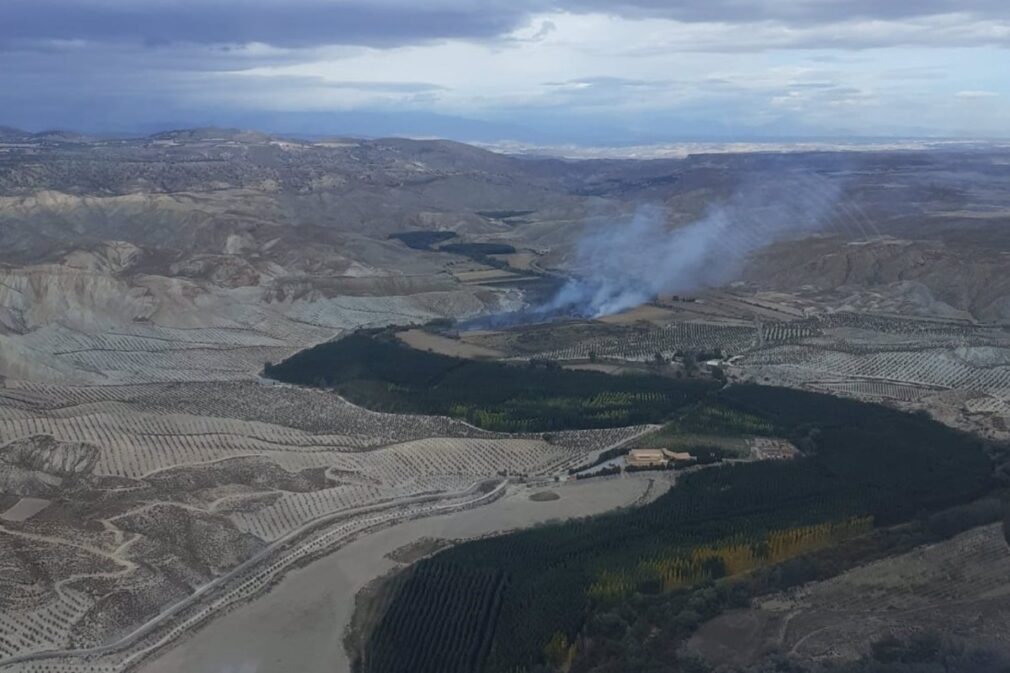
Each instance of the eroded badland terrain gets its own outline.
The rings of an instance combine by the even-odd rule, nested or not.
[[[445,537],[471,537],[544,519],[592,512],[569,476],[611,459],[628,446],[713,446],[734,461],[760,460],[787,443],[758,427],[721,438],[681,419],[677,432],[659,424],[687,407],[697,390],[747,382],[800,389],[926,412],[941,423],[996,443],[1010,439],[1010,150],[954,146],[928,151],[698,155],[681,160],[566,160],[507,156],[448,141],[283,139],[249,132],[195,130],[117,141],[0,130],[0,671],[108,673],[141,669],[213,621],[263,595],[290,572],[376,530],[421,517],[514,507],[547,487],[561,494],[539,498],[543,514],[445,532]],[[772,595],[704,626],[686,647],[720,665],[751,663],[771,640],[795,656],[860,655],[869,614],[880,629],[908,629],[880,603],[934,622],[948,600],[972,591],[994,607],[979,618],[1003,634],[1005,597],[996,578],[1010,558],[996,527],[965,533],[935,549],[903,552],[793,592]],[[660,210],[663,232],[689,227],[741,192],[780,196],[784,188],[821,210],[816,229],[768,228],[760,211],[723,241],[732,267],[715,284],[678,282],[613,315],[564,315],[507,328],[483,319],[549,303],[568,278],[592,275],[579,251],[587,231],[620,226],[646,205]],[[517,366],[550,378],[554,409],[571,421],[553,427],[523,406],[480,397],[411,402],[409,380],[375,389],[369,376],[389,382],[379,365],[365,371],[263,377],[264,366],[358,330],[388,327],[374,338],[391,358],[410,348],[460,376],[505,371],[479,367]],[[598,384],[600,374],[641,374],[682,387],[684,400],[630,387],[620,401],[587,394],[585,405],[606,411],[582,416],[564,405]],[[637,482],[605,500],[608,508],[651,502],[674,481],[666,472],[618,477]],[[963,547],[972,565],[946,592],[933,589]],[[912,581],[900,579],[911,563],[927,568]],[[466,359],[472,368],[446,364],[435,356]]]

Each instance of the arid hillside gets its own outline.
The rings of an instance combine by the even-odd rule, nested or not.
[[[211,128],[123,140],[0,130],[0,563],[10,570],[0,581],[0,670],[24,673],[132,671],[219,615],[268,591],[286,572],[395,522],[517,500],[658,431],[651,418],[537,432],[495,426],[484,401],[465,417],[456,403],[425,416],[404,408],[363,408],[333,393],[262,379],[263,366],[363,327],[422,325],[395,337],[416,349],[519,364],[517,376],[568,369],[664,376],[772,383],[928,410],[948,424],[1004,438],[1010,381],[1009,189],[1007,153],[967,148],[956,152],[724,154],[651,161],[514,157],[445,141],[331,139],[307,141]],[[464,319],[541,304],[573,276],[590,272],[580,251],[591,232],[605,231],[622,251],[618,272],[649,265],[627,256],[637,211],[661,212],[657,237],[684,230],[743,195],[755,205],[714,250],[735,257],[724,287],[691,286],[690,295],[659,292],[636,308],[598,320],[568,320],[510,330],[451,333],[444,318]],[[775,225],[778,198],[820,213],[817,229]],[[609,389],[589,403],[602,409]]]
[[[567,160],[508,156],[453,142],[393,139],[302,141],[249,132],[202,129],[127,140],[4,131],[0,152],[0,376],[44,382],[107,384],[158,381],[247,379],[268,362],[356,327],[473,316],[539,301],[557,286],[558,276],[593,271],[579,266],[577,250],[587,231],[611,231],[618,242],[632,212],[659,204],[666,230],[675,231],[746,193],[757,204],[724,245],[749,251],[734,274],[739,292],[773,291],[801,297],[814,311],[857,310],[992,322],[1010,320],[1010,287],[1005,270],[1010,244],[1009,161],[999,150],[698,155],[676,160]],[[786,237],[766,235],[777,198],[820,212],[821,226]]]

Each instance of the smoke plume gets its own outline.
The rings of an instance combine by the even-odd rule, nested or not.
[[[679,227],[671,227],[669,214],[662,206],[640,206],[631,217],[589,229],[576,244],[570,277],[549,301],[517,311],[485,316],[458,325],[461,331],[542,323],[562,317],[595,318],[626,310],[663,295],[688,294],[704,288],[721,286],[736,279],[750,256],[773,243],[816,233],[833,226],[854,238],[872,237],[876,229],[858,205],[840,199],[840,186],[816,174],[803,172],[765,174],[762,180],[737,189],[732,197],[714,202],[700,219]]]
[[[628,221],[596,228],[585,234],[576,247],[574,275],[547,304],[533,311],[548,315],[567,314],[585,317],[598,317],[626,310],[663,294],[687,294],[703,288],[723,285],[735,279],[749,256],[772,243],[822,230],[831,221],[837,201],[837,189],[822,178],[806,174],[798,178],[774,185],[765,184],[738,191],[730,200],[711,206],[703,217],[685,226],[670,229],[666,210],[657,206],[640,207]]]

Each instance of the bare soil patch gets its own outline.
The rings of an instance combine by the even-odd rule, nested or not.
[[[730,611],[703,625],[685,647],[714,666],[751,666],[769,651],[780,651],[798,659],[811,661],[826,658],[855,659],[863,655],[868,644],[889,634],[902,639],[919,632],[939,632],[969,647],[982,647],[1010,654],[1010,588],[1005,580],[1010,574],[1010,553],[998,523],[973,529],[943,542],[919,547],[909,552],[852,569],[832,579],[812,583],[756,601],[750,608]]]
[[[630,324],[641,321],[645,321],[662,326],[676,319],[677,315],[675,311],[652,304],[644,304],[635,308],[626,311],[601,318],[599,321],[610,324]]]
[[[422,329],[413,329],[399,332],[397,337],[406,344],[416,349],[435,352],[444,355],[472,359],[495,359],[504,355],[500,351],[466,342],[462,340],[445,337],[428,332]]]
[[[490,281],[511,278],[515,275],[509,271],[500,269],[490,268],[471,271],[454,272],[455,277],[462,283],[479,283],[485,281]]]
[[[50,500],[38,498],[25,497],[21,499],[15,504],[1,514],[0,518],[7,521],[18,522],[25,521],[39,513],[51,504]]]
[[[506,262],[512,268],[525,271],[535,270],[534,263],[538,257],[534,253],[526,251],[509,254],[497,255],[491,255],[492,258]]]
[[[399,563],[408,564],[430,555],[451,544],[450,540],[443,538],[424,537],[402,546],[386,555],[386,558],[390,559]]]

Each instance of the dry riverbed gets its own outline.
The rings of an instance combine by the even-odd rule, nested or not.
[[[654,475],[646,474],[554,484],[549,489],[560,497],[556,500],[535,501],[529,495],[544,489],[515,487],[507,496],[481,508],[400,523],[358,539],[303,568],[290,572],[268,593],[219,618],[140,668],[143,673],[176,673],[180,671],[199,671],[203,673],[350,673],[350,665],[342,644],[344,631],[351,619],[355,594],[374,579],[401,565],[388,556],[418,540],[468,538],[537,524],[553,519],[563,519],[599,513],[654,498],[669,487],[669,481]]]

